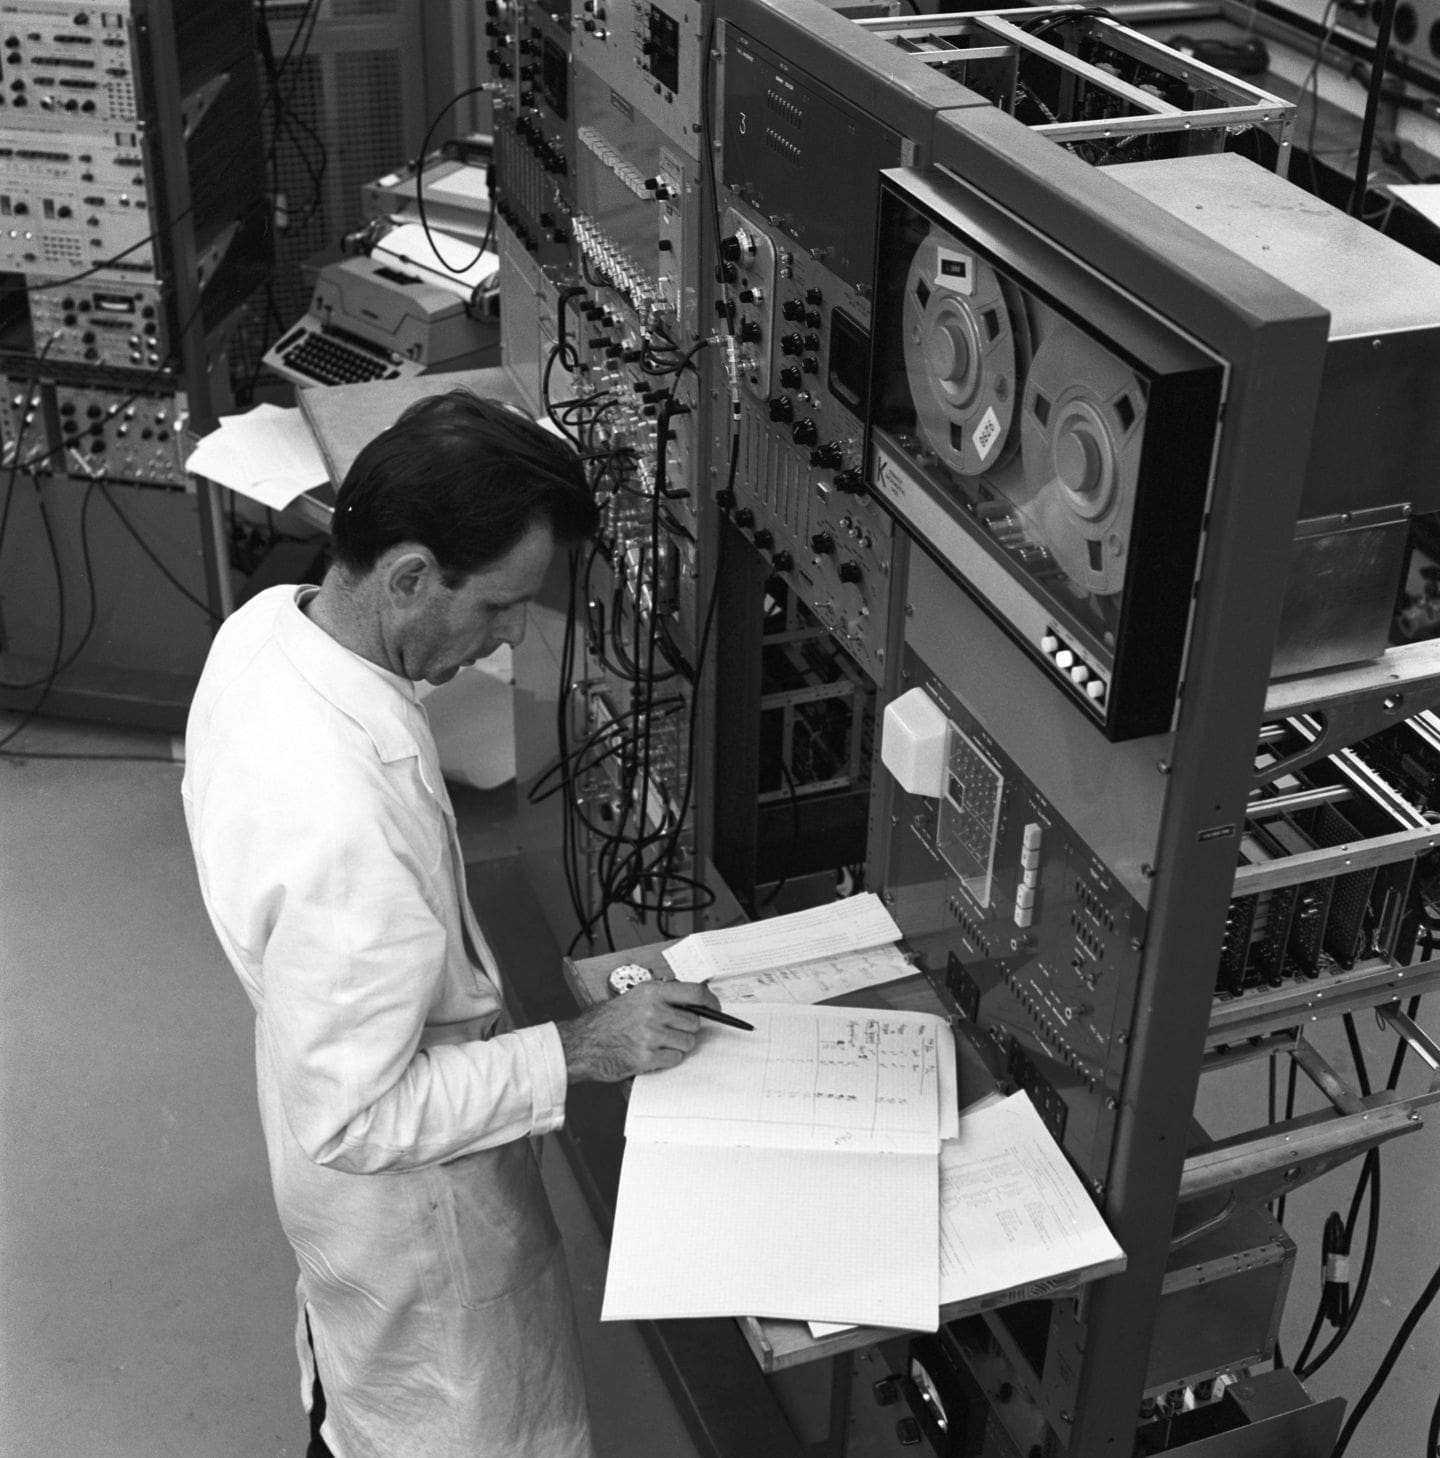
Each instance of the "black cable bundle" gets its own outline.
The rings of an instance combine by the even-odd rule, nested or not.
[[[1347,1320],[1350,1308],[1349,1270],[1350,1239],[1344,1221],[1338,1212],[1333,1211],[1326,1217],[1321,1244],[1322,1270],[1322,1286],[1320,1314],[1333,1327],[1342,1327]]]

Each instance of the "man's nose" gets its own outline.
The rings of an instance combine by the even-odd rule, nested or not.
[[[506,609],[496,620],[495,629],[498,640],[516,647],[522,640],[525,634],[527,623],[526,605],[522,603]]]

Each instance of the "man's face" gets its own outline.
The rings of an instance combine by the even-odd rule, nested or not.
[[[517,645],[524,636],[527,605],[540,591],[555,550],[551,532],[545,524],[535,524],[507,555],[448,589],[435,574],[400,623],[396,642],[404,676],[438,685],[451,681],[460,669],[488,656],[503,644]]]

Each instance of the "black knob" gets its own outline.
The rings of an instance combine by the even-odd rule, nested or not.
[[[863,579],[863,570],[859,562],[852,559],[840,563],[838,570],[838,577],[843,582],[857,584]]]
[[[715,275],[717,282],[726,283],[733,283],[738,278],[738,270],[734,263],[722,263],[715,268]]]
[[[843,454],[839,445],[834,442],[825,442],[812,450],[810,460],[812,467],[833,469],[841,466],[843,459]]]
[[[781,385],[787,388],[798,388],[802,382],[802,377],[800,369],[792,364],[782,367],[779,377]]]
[[[801,368],[804,373],[813,374],[818,373],[818,360],[816,356],[808,354],[801,359]]]
[[[858,466],[852,466],[836,473],[832,482],[839,491],[849,494],[856,494],[861,492],[865,489],[864,474]]]
[[[820,288],[812,286],[807,288],[805,292],[805,302],[811,305],[817,306],[823,302],[823,295]]]
[[[772,560],[772,565],[776,571],[787,572],[792,571],[794,563],[792,554],[788,550],[782,549],[774,553]]]
[[[833,553],[835,549],[835,540],[831,533],[824,531],[819,531],[812,535],[810,542],[813,551],[818,555],[827,555]]]
[[[793,419],[794,411],[793,401],[787,396],[775,396],[769,400],[769,415],[772,422],[787,423]]]
[[[801,336],[795,333],[789,333],[782,336],[780,342],[780,350],[783,355],[794,356],[801,354],[803,347],[803,342]]]
[[[757,342],[761,340],[763,333],[761,326],[756,320],[745,320],[740,323],[738,334],[741,342]]]
[[[818,429],[813,419],[807,417],[795,422],[792,426],[792,438],[797,445],[808,446],[815,444],[818,438]]]
[[[753,533],[753,541],[755,546],[762,550],[767,550],[773,546],[774,540],[773,532],[767,528],[757,528]]]
[[[805,315],[805,308],[802,300],[793,297],[786,300],[782,306],[782,316],[788,321],[798,321]]]
[[[805,334],[803,342],[803,346],[806,351],[817,351],[820,346],[820,340],[818,334],[812,332]]]
[[[754,524],[754,512],[749,508],[741,507],[734,511],[733,518],[736,525],[742,528],[748,528]]]
[[[893,1374],[875,1382],[872,1389],[876,1403],[882,1406],[894,1405],[901,1397],[900,1377]]]
[[[738,262],[742,254],[742,246],[739,238],[733,234],[722,239],[719,246],[720,255],[723,261],[733,263]]]
[[[730,512],[735,506],[736,498],[734,491],[729,489],[723,489],[715,493],[715,502],[721,511]]]

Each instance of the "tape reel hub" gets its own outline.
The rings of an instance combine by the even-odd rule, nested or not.
[[[924,445],[944,467],[966,478],[995,470],[1013,455],[1018,443],[1012,433],[1020,377],[1029,351],[1023,315],[1013,309],[1001,277],[985,260],[936,229],[917,248],[909,266],[903,301],[903,332],[906,374],[915,408],[917,433]]]
[[[1106,512],[1116,493],[1115,454],[1109,431],[1103,419],[1088,401],[1072,399],[1058,412],[1052,426],[1051,447],[1056,481],[1077,514],[1088,520],[1095,520]]]
[[[924,340],[925,354],[932,376],[956,407],[964,408],[973,400],[981,378],[980,349],[973,316],[967,311],[958,310],[948,301],[940,306]]]

